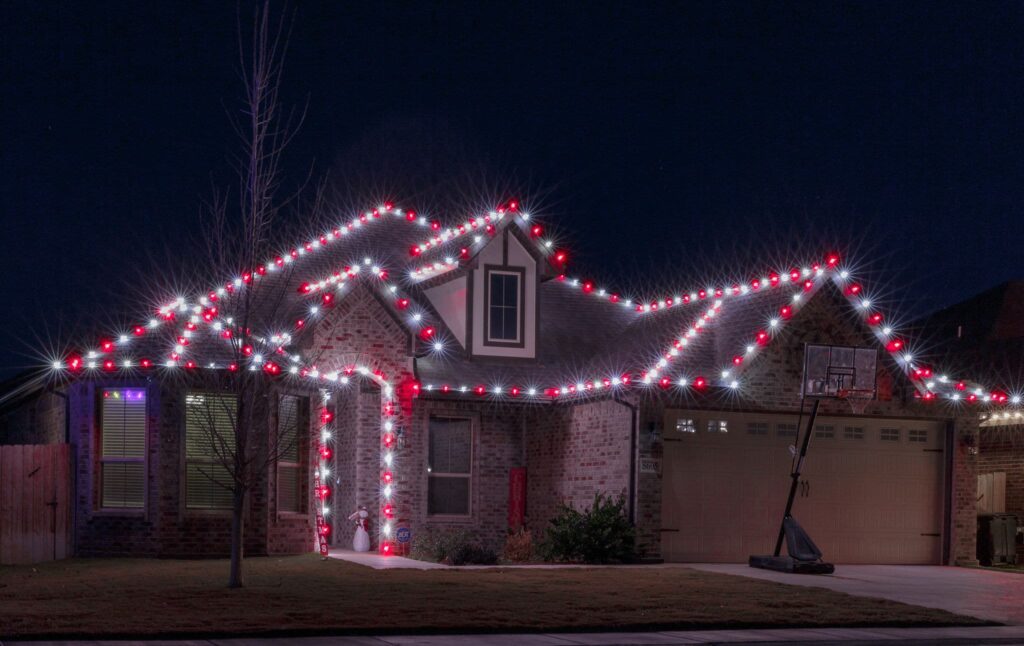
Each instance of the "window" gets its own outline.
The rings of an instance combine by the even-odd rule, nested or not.
[[[225,464],[233,453],[237,401],[235,396],[209,393],[189,393],[186,397],[186,462],[185,467],[186,509],[215,510],[230,509],[232,505],[231,474]]]
[[[728,433],[727,420],[708,420],[706,429],[708,433]]]
[[[860,427],[854,427],[848,426],[844,428],[844,438],[847,439],[860,440],[864,439],[864,428]]]
[[[751,422],[747,424],[747,433],[751,435],[767,435],[769,426],[768,423],[762,422]]]
[[[900,429],[896,428],[882,428],[880,431],[880,440],[885,441],[900,442]]]
[[[487,312],[486,341],[507,344],[520,343],[521,294],[523,275],[522,270],[496,270],[488,269],[486,278],[487,294]]]
[[[278,445],[277,478],[277,512],[301,512],[303,500],[302,473],[300,458],[300,435],[299,430],[305,418],[305,400],[293,395],[283,395],[279,398],[278,411],[278,428],[277,437]]]
[[[676,423],[676,431],[686,433],[695,433],[696,429],[695,419],[689,418],[677,418]]]
[[[832,425],[815,425],[815,433],[814,437],[818,439],[830,439],[835,437],[835,427]]]
[[[470,515],[471,464],[472,460],[472,420],[461,418],[432,417],[429,422],[428,475],[428,515]]]
[[[915,443],[926,443],[928,440],[928,430],[913,430],[908,430],[908,442]]]
[[[797,425],[792,423],[781,423],[776,426],[777,437],[788,437],[795,438],[797,435]]]
[[[105,509],[140,509],[144,508],[145,488],[146,413],[146,392],[141,389],[111,389],[102,391],[99,449],[99,507]]]

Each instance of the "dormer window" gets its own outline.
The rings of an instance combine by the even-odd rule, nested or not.
[[[499,266],[485,266],[485,300],[486,304],[485,345],[523,346],[523,315],[525,268]]]

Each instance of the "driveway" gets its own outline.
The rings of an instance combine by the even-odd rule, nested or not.
[[[1007,624],[1024,625],[1024,573],[1006,573],[987,570],[938,566],[836,565],[836,574],[823,576],[790,574],[758,569],[739,564],[690,564],[686,566],[705,571],[736,575],[797,585],[821,587],[858,596],[883,598],[920,606],[942,609],[955,613]]]

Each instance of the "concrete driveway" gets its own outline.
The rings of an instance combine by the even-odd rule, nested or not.
[[[889,599],[915,605],[941,609],[956,613],[1007,624],[1024,625],[1024,573],[997,572],[988,570],[938,566],[837,565],[835,574],[823,576],[789,574],[757,569],[738,564],[687,564],[695,569],[773,581],[781,583],[826,588],[854,595]]]

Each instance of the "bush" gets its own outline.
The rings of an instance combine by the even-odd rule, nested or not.
[[[545,560],[591,563],[602,563],[623,562],[635,558],[635,529],[625,514],[625,499],[621,496],[616,500],[599,493],[595,495],[593,505],[580,511],[568,505],[562,505],[557,516],[551,522],[541,547]]]
[[[503,560],[516,563],[528,562],[533,559],[534,550],[532,534],[527,528],[523,527],[517,531],[510,532],[507,538],[503,549],[502,556]]]
[[[427,528],[415,536],[410,553],[411,558],[419,560],[455,565],[477,564],[488,565],[497,563],[498,558],[496,553],[473,542],[467,532],[460,530]]]

